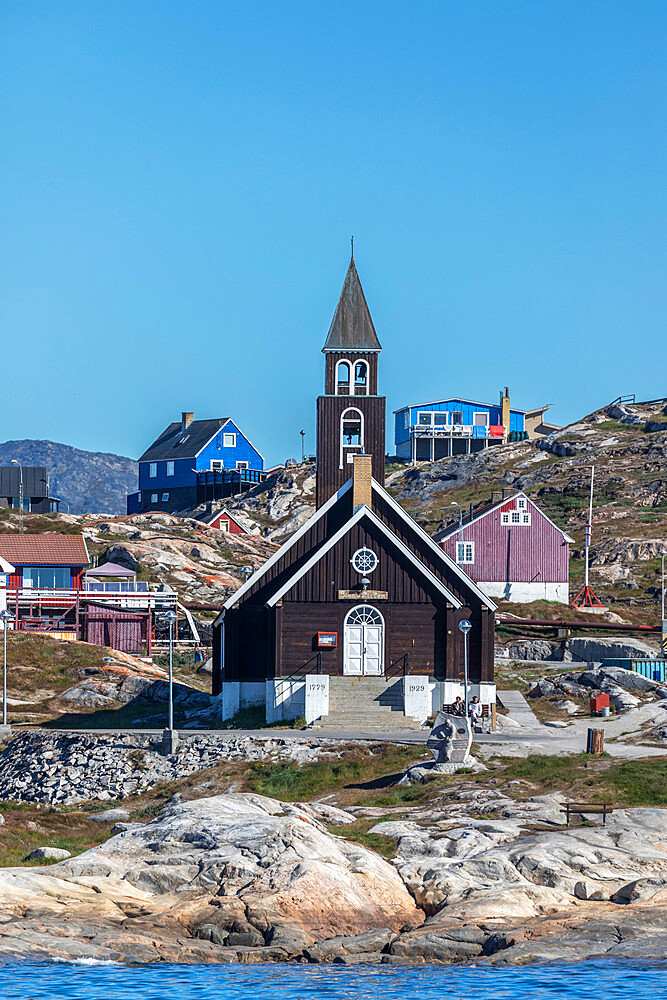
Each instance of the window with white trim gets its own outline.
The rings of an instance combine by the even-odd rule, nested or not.
[[[517,501],[517,508],[520,510],[525,510],[526,508],[526,502],[525,498],[518,498]]]
[[[152,493],[151,496],[151,503],[157,503],[158,501],[158,494],[156,493]]]
[[[175,465],[174,461],[167,461],[166,466],[166,476],[174,476],[175,472]]]
[[[350,366],[349,362],[345,360],[337,361],[335,372],[336,380],[336,395],[348,395],[350,392]]]
[[[154,479],[157,475],[157,463],[150,463],[149,466],[149,477]]]
[[[521,524],[521,513],[515,510],[510,512],[512,517],[510,519],[512,524]]]
[[[531,516],[530,512],[523,512],[522,515],[522,524],[526,525],[530,525],[531,521]]]
[[[210,460],[210,471],[221,471],[224,467],[224,462],[221,460]]]
[[[462,541],[457,543],[457,564],[472,564],[475,560],[474,551],[475,553],[475,545],[473,541]]]
[[[370,549],[365,547],[357,550],[353,555],[351,559],[352,565],[356,572],[362,575],[372,573],[376,568],[378,564],[378,556]]]
[[[236,447],[236,433],[223,433],[223,447]]]
[[[356,361],[354,368],[354,395],[367,395],[368,391],[368,364],[364,361]]]
[[[169,499],[169,494],[168,492],[164,492],[162,495],[162,502],[167,502]]]
[[[230,521],[227,519],[221,519],[219,523],[219,530],[225,533],[229,533],[230,529]]]
[[[510,516],[509,512],[501,512],[501,524],[504,525],[509,525],[510,523]]]

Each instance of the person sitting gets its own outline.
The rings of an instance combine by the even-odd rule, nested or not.
[[[479,700],[478,696],[474,696],[469,705],[469,713],[473,726],[481,723],[483,712],[483,707]]]
[[[458,716],[464,716],[465,713],[464,704],[460,696],[457,696],[452,706],[452,714]]]

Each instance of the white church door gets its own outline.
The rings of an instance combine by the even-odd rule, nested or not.
[[[344,675],[382,675],[384,668],[384,622],[380,613],[371,606],[361,605],[351,610],[346,617],[344,629]]]

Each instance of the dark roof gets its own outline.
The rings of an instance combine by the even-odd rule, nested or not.
[[[83,537],[79,535],[68,535],[52,533],[36,534],[0,535],[0,555],[15,566],[38,565],[86,566],[90,561]]]
[[[345,278],[340,296],[324,347],[322,351],[381,351],[381,346],[377,337],[353,258],[352,258]]]
[[[181,421],[171,423],[140,457],[139,462],[169,459],[194,458],[230,418],[226,417],[203,420],[192,420],[188,426],[184,429]]]

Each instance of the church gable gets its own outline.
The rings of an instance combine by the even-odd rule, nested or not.
[[[457,608],[462,604],[443,584],[383,523],[368,507],[363,506],[322,545],[277,588],[267,603],[272,607],[279,602],[328,602],[340,600],[374,599],[400,603],[446,602]]]

